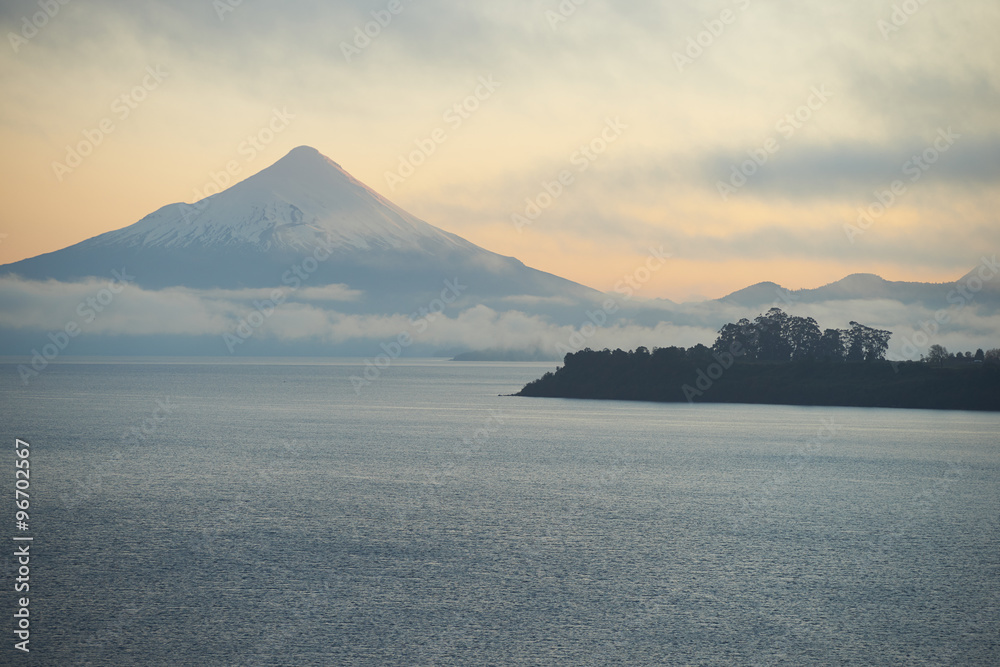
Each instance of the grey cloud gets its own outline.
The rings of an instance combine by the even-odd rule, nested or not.
[[[759,151],[759,147],[751,147],[744,151],[717,151],[704,157],[699,170],[706,185],[715,190],[717,181],[730,185],[745,179],[736,196],[746,193],[766,197],[777,195],[788,198],[832,197],[867,193],[876,188],[885,187],[897,179],[906,183],[943,183],[959,190],[1000,183],[1000,135],[986,137],[967,134],[961,126],[940,127],[946,133],[950,130],[960,135],[943,154],[934,148],[935,136],[921,140],[915,139],[891,145],[875,146],[858,142],[844,142],[828,146],[788,146],[769,156],[763,166],[754,165],[749,151]],[[914,157],[922,161],[925,152],[935,161],[924,168],[914,162]]]

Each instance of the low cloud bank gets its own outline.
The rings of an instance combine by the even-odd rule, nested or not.
[[[615,316],[595,318],[592,310],[582,310],[578,325],[555,325],[545,316],[545,303],[511,302],[512,309],[501,312],[482,305],[464,309],[450,308],[413,321],[407,314],[357,314],[337,311],[338,303],[355,302],[361,294],[342,284],[304,289],[275,304],[273,290],[202,290],[183,288],[146,290],[124,281],[90,280],[81,282],[33,281],[10,277],[0,279],[0,329],[24,333],[38,331],[41,340],[50,332],[113,336],[235,336],[241,327],[252,336],[293,346],[298,342],[318,342],[335,346],[346,342],[371,341],[373,348],[407,336],[424,347],[540,351],[554,355],[588,347],[592,349],[711,345],[721,324],[764,312],[767,307],[749,309],[714,301],[644,309],[640,302],[629,303],[630,313],[642,313],[642,324]],[[961,305],[942,303],[938,309],[882,299],[866,299],[813,304],[775,303],[791,314],[814,317],[822,328],[846,328],[850,320],[893,331],[888,357],[892,359],[917,358],[935,343],[955,351],[1000,348],[1000,314],[973,301]],[[29,350],[1,350],[4,355],[25,355]]]

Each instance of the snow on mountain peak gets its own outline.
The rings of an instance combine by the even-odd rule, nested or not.
[[[298,251],[308,251],[323,242],[336,247],[361,250],[384,249],[425,251],[443,248],[478,248],[461,238],[437,228],[407,213],[370,189],[316,149],[308,146],[299,146],[267,168],[219,193],[192,204],[170,204],[130,226],[95,238],[95,244],[170,247],[247,245],[262,250],[287,248]]]

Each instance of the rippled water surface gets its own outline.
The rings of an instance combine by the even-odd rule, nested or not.
[[[752,406],[585,402],[504,397],[554,365],[399,361],[357,392],[349,379],[364,369],[352,361],[171,362],[135,361],[55,364],[25,387],[10,364],[0,378],[3,438],[32,443],[32,665],[260,665],[1000,664],[1000,416],[978,413]],[[13,494],[13,455],[8,455],[3,489]],[[10,633],[0,663],[15,658]],[[10,584],[13,558],[2,562]]]

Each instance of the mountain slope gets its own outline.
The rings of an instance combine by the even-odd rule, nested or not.
[[[386,249],[430,252],[455,249],[476,250],[476,246],[414,217],[383,198],[352,177],[338,165],[310,147],[300,146],[258,174],[194,205],[174,204],[162,208],[131,226],[96,237],[84,243],[91,247],[115,245],[141,247],[248,246],[264,252],[281,249],[309,252],[322,240],[336,248],[361,250]]]
[[[407,312],[441,291],[446,278],[468,285],[464,301],[512,307],[521,300],[544,299],[557,306],[595,299],[599,293],[581,285],[525,266],[514,258],[501,256],[420,220],[380,196],[314,149],[302,145],[268,168],[196,204],[169,204],[127,227],[91,238],[68,248],[0,267],[0,275],[16,274],[26,278],[71,281],[93,276],[106,277],[112,269],[126,268],[140,287],[155,289],[170,287],[215,288],[276,287],[293,281],[314,286],[345,284],[364,293],[363,300],[345,308],[369,312]]]

